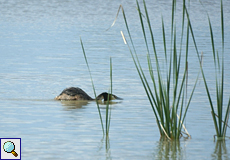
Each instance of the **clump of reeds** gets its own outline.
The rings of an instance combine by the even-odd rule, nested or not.
[[[193,37],[192,28],[190,22],[185,0],[183,1],[182,24],[182,28],[180,32],[180,43],[178,46],[177,39],[177,32],[175,19],[176,9],[176,1],[174,0],[172,2],[172,8],[171,37],[170,44],[167,44],[165,32],[164,22],[162,17],[162,35],[163,39],[162,44],[164,47],[164,64],[166,69],[162,69],[163,64],[159,60],[155,42],[154,35],[147,8],[145,0],[143,0],[143,12],[137,0],[137,10],[138,10],[141,27],[143,33],[144,41],[144,45],[146,46],[147,54],[148,72],[151,79],[147,79],[146,73],[144,73],[143,69],[139,60],[131,34],[129,28],[123,7],[121,5],[120,7],[122,11],[131,46],[131,48],[124,35],[122,31],[121,33],[125,44],[127,44],[137,71],[146,93],[155,116],[158,127],[161,137],[178,140],[185,133],[189,138],[190,136],[184,126],[185,117],[187,112],[194,92],[198,77],[195,82],[192,90],[187,100],[187,86],[188,64],[188,55],[189,37],[191,33]],[[185,42],[185,49],[182,47]],[[150,39],[146,38],[149,34]],[[182,59],[184,57],[184,61],[182,64]],[[186,130],[183,133],[183,127]],[[184,38],[187,41],[183,42]],[[151,53],[150,48],[153,48]]]
[[[224,111],[224,21],[223,4],[222,0],[221,1],[221,25],[222,47],[222,54],[220,55],[218,50],[216,50],[216,46],[215,45],[213,31],[211,21],[208,14],[208,16],[209,26],[212,49],[214,63],[215,69],[215,79],[216,89],[215,93],[216,103],[216,108],[215,110],[215,105],[213,100],[211,97],[211,95],[209,87],[208,87],[206,79],[202,66],[201,65],[201,70],[205,86],[211,109],[211,113],[213,120],[216,132],[216,136],[220,139],[225,139],[226,135],[227,127],[229,127],[228,124],[229,115],[230,111],[230,96],[228,99],[227,108],[226,106],[226,111]]]

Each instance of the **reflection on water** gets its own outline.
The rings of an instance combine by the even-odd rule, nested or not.
[[[80,107],[85,106],[90,103],[89,102],[89,101],[60,101],[65,107],[66,105],[66,109],[73,109],[82,108]]]
[[[105,150],[105,154],[106,160],[112,160],[113,158],[112,154],[111,153],[110,146],[109,135],[108,137],[104,136],[103,137],[101,140],[100,145],[98,148],[99,148],[98,152],[103,152],[104,148]]]
[[[226,141],[222,140],[218,140],[217,139],[216,144],[213,154],[211,155],[212,157],[212,159],[219,160],[226,159],[226,160],[230,158],[229,154],[228,153],[227,146],[226,148],[226,143],[229,143],[229,140]]]
[[[179,160],[179,159],[183,160],[181,159],[186,159],[186,154],[180,144],[180,141],[170,141],[161,139],[160,141],[159,139],[158,145],[155,152],[154,153],[155,157],[158,159],[164,160],[171,159],[177,159]]]
[[[64,101],[59,101],[65,106],[66,106],[67,109],[75,109],[80,108],[84,106],[86,106],[90,103],[95,103],[96,105],[96,101],[66,101],[62,100]],[[99,108],[104,109],[105,109],[107,104],[112,105],[117,104],[122,102],[110,101],[111,102],[103,101],[98,101],[98,104],[102,106]]]

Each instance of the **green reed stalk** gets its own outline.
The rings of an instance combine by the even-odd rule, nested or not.
[[[105,121],[106,125],[106,132],[105,130],[106,134],[106,148],[108,151],[109,147],[109,131],[110,127],[111,115],[111,108],[109,103],[110,99],[110,96],[107,97],[106,108],[106,123]],[[112,59],[110,56],[110,91],[107,92],[110,94],[112,94]]]
[[[91,73],[87,59],[83,44],[82,40],[80,37],[81,47],[82,45],[82,50],[84,55],[85,61],[87,65],[87,66],[90,76],[93,89],[95,98],[95,100],[97,96],[96,97],[96,93],[92,77]],[[100,119],[102,129],[103,133],[103,136],[105,134],[103,122],[100,109],[99,105],[97,100],[96,99],[97,106],[98,111]]]
[[[224,97],[224,19],[223,8],[223,4],[222,0],[221,1],[221,21],[222,51],[222,55],[220,56],[218,51],[217,51],[215,46],[214,37],[211,21],[208,14],[209,27],[211,42],[213,57],[215,69],[215,74],[216,90],[215,95],[216,93],[216,112],[214,107],[215,105],[211,97],[211,95],[202,66],[201,65],[201,70],[206,90],[210,105],[211,109],[211,112],[216,132],[216,136],[220,139],[225,139],[228,125],[228,122],[230,110],[230,97],[229,97],[227,106],[224,117],[224,107],[223,103]]]
[[[148,69],[150,77],[150,82],[148,81],[140,63],[131,35],[125,14],[125,13],[121,5],[119,11],[121,7],[126,27],[131,44],[132,48],[128,44],[122,31],[121,33],[124,41],[127,45],[131,54],[133,60],[139,76],[145,90],[151,106],[153,110],[159,130],[161,136],[170,139],[179,139],[182,133],[183,124],[195,89],[198,78],[197,78],[192,91],[187,102],[187,83],[188,63],[187,61],[188,55],[189,37],[191,29],[190,21],[188,16],[187,9],[185,4],[185,0],[183,2],[183,7],[181,39],[180,46],[177,50],[177,34],[175,18],[176,8],[176,1],[174,0],[172,2],[172,12],[171,35],[171,46],[170,51],[167,51],[167,46],[165,32],[164,22],[162,17],[162,28],[163,42],[165,58],[166,71],[161,70],[162,64],[160,64],[157,51],[153,32],[145,0],[143,0],[144,12],[141,11],[140,6],[138,1],[136,0],[138,13],[145,43],[147,54]],[[185,53],[184,68],[181,67],[182,50],[182,46],[184,33],[186,37],[186,46]],[[187,28],[184,32],[185,21],[186,16],[188,21]],[[151,46],[154,52],[151,54],[149,49]],[[152,55],[154,56],[155,66],[152,62]],[[148,39],[146,35],[150,35],[150,44]],[[165,71],[166,73],[166,77],[162,76]],[[147,27],[144,26],[147,22]],[[145,18],[144,20],[143,15]]]
[[[109,134],[110,123],[111,117],[111,109],[109,104],[110,96],[108,96],[108,99],[106,103],[106,138],[108,138]],[[110,58],[110,92],[107,93],[112,94],[112,58]]]
[[[105,128],[104,130],[103,120],[101,114],[100,108],[97,99],[96,101],[99,115],[102,129],[103,133],[104,136],[106,133],[106,148],[108,148],[109,136],[110,123],[111,117],[111,108],[109,104],[110,98],[110,96],[108,96],[107,98],[106,107]],[[87,59],[83,44],[82,40],[80,39],[81,44],[83,53],[84,55],[85,61],[87,65],[88,70],[90,75],[92,85],[95,97],[96,100],[96,93],[92,77],[91,73]],[[107,93],[112,94],[112,58],[110,58],[110,91]]]

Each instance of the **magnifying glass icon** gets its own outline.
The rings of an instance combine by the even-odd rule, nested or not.
[[[15,151],[15,146],[13,142],[9,141],[8,141],[4,143],[3,147],[4,151],[8,153],[12,153],[16,158],[18,155]]]

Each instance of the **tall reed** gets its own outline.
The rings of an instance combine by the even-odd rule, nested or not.
[[[229,96],[226,109],[224,112],[224,19],[223,4],[222,0],[221,1],[221,7],[220,5],[221,11],[221,25],[222,48],[221,55],[220,55],[218,50],[215,49],[217,48],[215,44],[213,30],[211,22],[209,15],[208,16],[211,44],[212,52],[215,69],[215,82],[216,88],[215,92],[216,104],[216,110],[215,107],[214,101],[211,97],[211,92],[208,86],[206,78],[204,72],[203,68],[201,65],[201,70],[205,86],[211,109],[211,113],[213,120],[216,132],[216,136],[220,139],[225,139],[226,135],[227,127],[229,127],[228,124],[229,115],[230,111],[230,98]]]
[[[95,98],[95,100],[97,96],[96,93],[92,77],[91,73],[87,59],[83,43],[81,37],[80,39],[81,45],[85,60],[85,61],[87,65],[88,70],[89,72],[92,85],[94,93]],[[101,125],[103,133],[103,136],[105,134],[104,129],[103,121],[102,118],[100,108],[97,100],[96,100],[98,112],[99,114]]]
[[[144,40],[144,45],[146,46],[147,54],[148,72],[151,80],[147,79],[146,73],[144,72],[138,57],[132,37],[129,28],[123,7],[121,5],[119,9],[122,9],[123,16],[128,34],[129,40],[131,44],[131,48],[124,35],[122,31],[121,33],[125,44],[127,44],[137,71],[144,88],[149,101],[156,119],[156,120],[161,137],[178,140],[181,136],[184,128],[187,136],[190,136],[184,126],[185,117],[189,107],[196,85],[198,79],[198,75],[192,90],[187,100],[187,91],[188,57],[189,37],[191,33],[193,37],[192,28],[190,22],[185,0],[183,2],[182,22],[181,27],[180,36],[180,43],[178,46],[177,39],[178,33],[177,33],[175,17],[176,11],[176,0],[172,0],[171,35],[170,40],[170,44],[167,44],[164,21],[162,16],[162,36],[163,40],[162,44],[164,48],[164,64],[161,63],[158,57],[159,53],[157,52],[155,40],[153,31],[148,12],[145,0],[143,0],[143,12],[140,6],[138,0],[136,0],[137,8]],[[166,70],[162,70],[162,66],[165,66]],[[181,62],[184,55],[184,64]],[[182,47],[185,42],[185,49]],[[149,34],[150,39],[146,38]],[[153,52],[149,51],[152,47]],[[153,55],[154,62],[152,62],[152,57]],[[183,42],[185,36],[186,41]],[[187,21],[187,26],[186,23],[186,19]]]
[[[100,108],[98,102],[96,98],[97,97],[91,73],[87,59],[85,51],[82,40],[81,39],[80,37],[80,41],[81,43],[82,49],[87,66],[90,76],[93,89],[95,98],[96,99],[97,107],[100,119],[102,129],[103,133],[103,135],[106,135],[106,148],[108,147],[109,137],[109,132],[111,116],[111,108],[109,103],[110,99],[110,96],[108,95],[106,103],[106,107],[105,122],[105,127],[104,129],[104,125],[102,117]],[[112,94],[112,58],[110,58],[110,88],[108,92],[110,94]]]
[[[107,97],[106,108],[106,123],[105,121],[106,125],[106,131],[105,129],[106,137],[106,149],[110,148],[109,147],[109,131],[110,127],[111,113],[111,108],[109,103],[110,99],[110,96]],[[110,94],[112,94],[112,59],[110,56],[110,88],[108,92]]]

